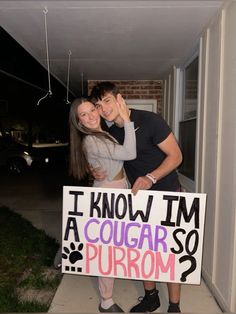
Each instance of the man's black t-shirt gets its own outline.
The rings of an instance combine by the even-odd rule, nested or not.
[[[136,159],[124,162],[124,167],[128,178],[131,184],[132,185],[139,176],[144,176],[158,167],[163,161],[166,155],[159,149],[157,145],[165,140],[171,132],[171,129],[160,115],[147,111],[131,109],[130,119],[134,122],[136,136],[137,150],[137,157]],[[178,189],[179,185],[178,177],[176,171],[173,171],[165,177],[159,180],[156,184],[152,186],[151,190],[170,191],[175,191]],[[120,128],[115,125],[112,125],[109,130],[110,134],[122,145],[124,138],[124,128]]]

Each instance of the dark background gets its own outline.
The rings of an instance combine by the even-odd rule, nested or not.
[[[38,100],[46,95],[49,89],[48,82],[48,72],[2,28],[0,28],[0,39],[1,47],[0,52],[1,56],[0,61],[0,132],[3,134],[12,130],[23,130],[27,135],[27,140],[29,143],[35,140],[36,133],[41,140],[50,141],[66,141],[68,138],[68,115],[70,106],[66,101],[67,92],[65,87],[51,75],[51,86],[52,96],[48,96],[37,105]],[[70,102],[76,97],[81,96],[69,94],[68,98]]]

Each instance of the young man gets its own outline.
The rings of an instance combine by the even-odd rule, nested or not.
[[[139,190],[145,190],[149,189],[163,191],[180,191],[180,186],[177,174],[175,170],[182,161],[182,154],[174,136],[169,127],[160,115],[151,112],[140,110],[128,109],[130,113],[130,120],[134,122],[136,132],[137,154],[137,159],[130,161],[125,161],[124,166],[127,176],[132,187],[132,190],[135,195]],[[123,122],[118,112],[117,103],[121,96],[117,87],[111,82],[102,82],[93,87],[90,97],[92,101],[96,106],[101,116],[106,120],[114,123],[109,129],[110,134],[117,139],[119,143],[123,143],[124,133]],[[145,295],[141,302],[132,308],[129,312],[153,312],[160,306],[160,302],[155,282],[149,281],[143,281],[145,291]],[[176,283],[167,283],[169,296],[169,303],[168,312],[180,312],[179,304],[180,300],[180,284]],[[96,173],[96,179],[99,179],[100,174]],[[105,175],[101,172],[101,178]]]

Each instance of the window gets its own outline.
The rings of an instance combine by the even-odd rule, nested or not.
[[[191,62],[185,69],[184,78],[184,92],[183,113],[183,119],[185,120],[193,118],[196,118],[197,110],[197,106],[198,86],[198,57]]]
[[[179,131],[179,139],[180,145],[184,158],[183,157],[183,162],[179,168],[179,172],[183,174],[185,176],[194,181],[195,158],[195,154],[196,132],[196,118],[194,119],[186,120],[180,122]]]
[[[129,108],[131,108],[135,109],[151,111],[156,113],[157,111],[157,100],[155,99],[127,99],[125,100]]]
[[[179,169],[179,173],[194,181],[195,177],[195,155],[196,133],[197,112],[198,94],[198,56],[194,60],[185,67],[183,75],[183,103],[181,117],[179,124],[179,142],[183,155],[183,161]]]

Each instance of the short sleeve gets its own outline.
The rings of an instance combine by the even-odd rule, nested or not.
[[[160,144],[162,142],[169,136],[172,131],[168,124],[166,122],[161,116],[160,114],[152,114],[151,119],[151,121],[149,121],[152,134],[153,142],[154,145]]]

